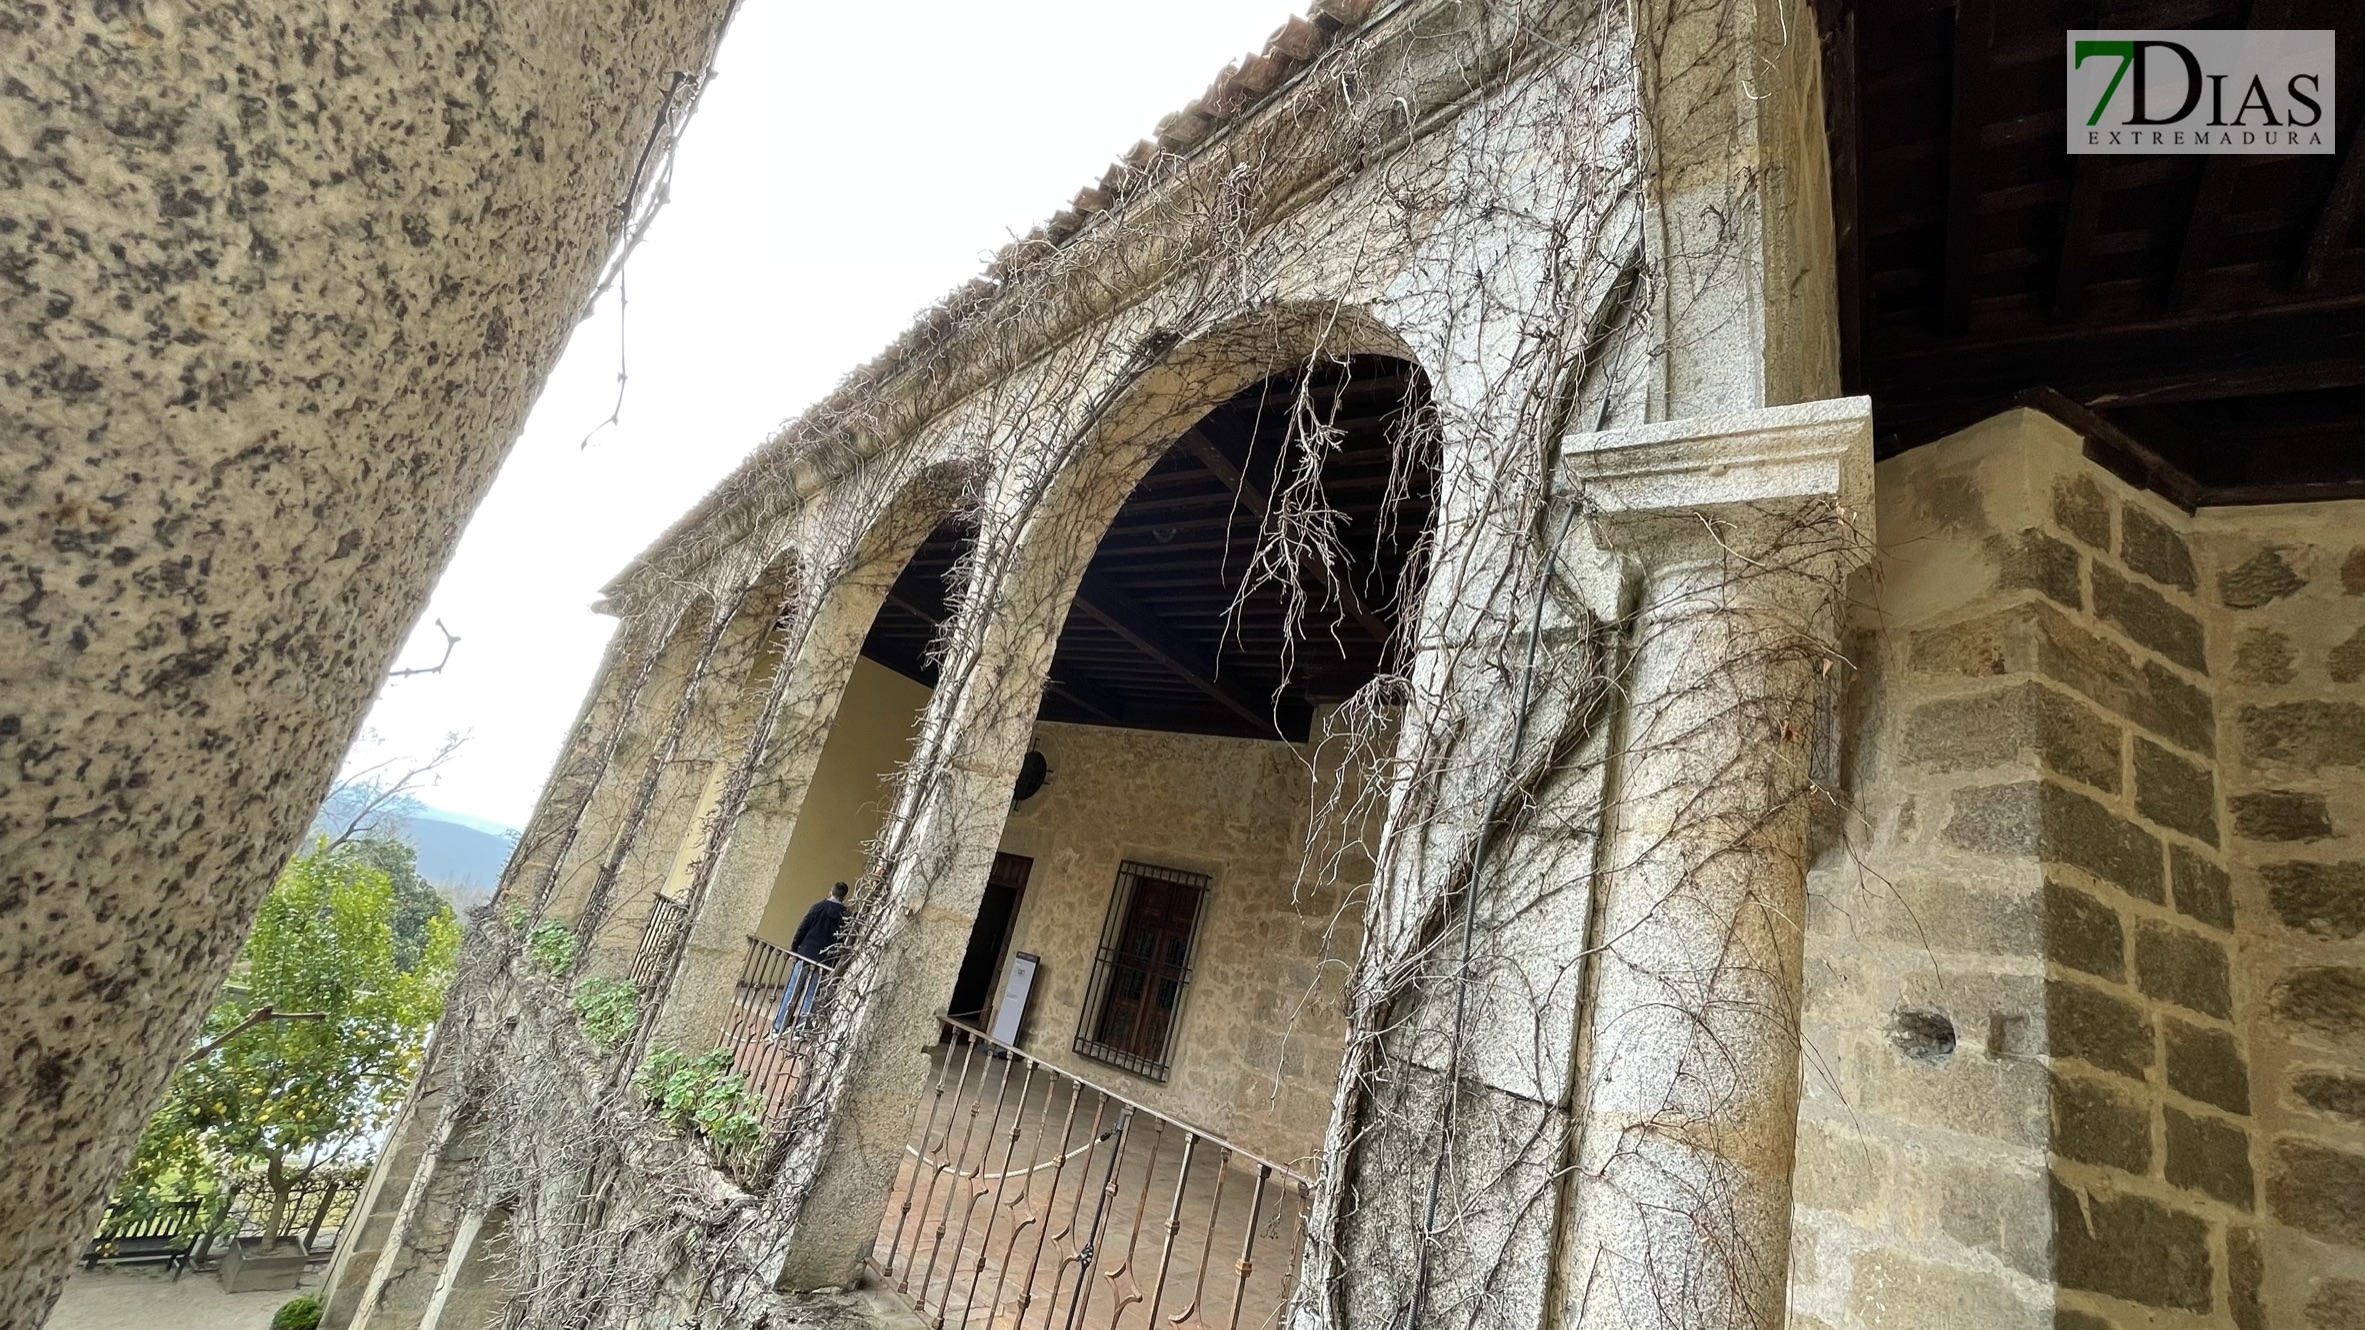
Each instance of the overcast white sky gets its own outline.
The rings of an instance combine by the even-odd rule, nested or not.
[[[1175,0],[1149,5],[1087,0],[917,0],[864,6],[805,0],[747,0],[718,57],[718,74],[679,151],[672,200],[628,271],[630,379],[620,424],[577,446],[613,405],[620,324],[614,297],[575,332],[485,504],[474,517],[400,664],[431,664],[440,651],[437,617],[463,639],[444,673],[391,681],[370,717],[371,756],[429,752],[447,730],[472,736],[425,800],[438,807],[511,826],[523,825],[614,625],[587,610],[599,587],[770,432],[893,339],[919,310],[976,274],[992,251],[1051,215],[1162,117],[1200,92],[1226,62],[1253,49],[1297,7],[1286,0]]]

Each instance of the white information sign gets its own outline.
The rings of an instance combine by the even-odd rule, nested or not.
[[[1002,1044],[1015,1046],[1035,975],[1040,962],[1039,955],[1018,951],[1013,956],[1009,969],[1004,992],[988,1034]]]

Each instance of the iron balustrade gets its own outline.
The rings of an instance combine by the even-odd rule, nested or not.
[[[749,934],[747,952],[735,987],[732,1005],[716,1046],[729,1052],[734,1070],[745,1078],[748,1088],[763,1101],[762,1125],[767,1135],[783,1127],[811,1061],[811,1020],[836,972],[828,965],[796,955],[786,949]]]
[[[659,893],[654,896],[628,977],[631,983],[645,994],[664,980],[668,961],[686,922],[687,912],[686,902]]]
[[[962,1023],[945,1022],[951,1041],[939,1047],[934,1088],[921,1105],[871,1259],[879,1274],[937,1327],[978,1325],[998,1330],[1159,1330],[1163,1326],[1266,1330],[1278,1325],[1288,1304],[1304,1239],[1309,1178],[1043,1062]]]
[[[269,1190],[257,1180],[241,1180],[211,1197],[188,1197],[145,1210],[110,1203],[99,1232],[86,1247],[81,1259],[87,1268],[106,1262],[162,1261],[174,1272],[204,1264],[234,1239],[262,1238],[272,1209]],[[283,1238],[297,1242],[309,1256],[318,1257],[330,1253],[341,1238],[362,1187],[352,1178],[311,1179],[292,1188],[281,1216]]]

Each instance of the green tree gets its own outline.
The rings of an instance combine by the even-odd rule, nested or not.
[[[416,1070],[451,973],[459,933],[448,907],[422,921],[418,954],[409,965],[400,963],[396,925],[400,906],[391,876],[350,844],[333,848],[320,840],[289,863],[264,904],[227,987],[205,1022],[201,1054],[181,1068],[146,1132],[118,1197],[136,1204],[217,1189],[228,1176],[257,1172],[270,1201],[265,1236],[272,1241],[289,1231],[291,1195],[318,1170],[343,1162],[389,1122]],[[318,1019],[267,1019],[238,1030],[265,1005],[278,1014],[321,1013]]]
[[[387,874],[394,896],[393,928],[396,966],[406,971],[415,968],[425,953],[430,939],[429,922],[438,918],[451,918],[455,911],[439,889],[421,877],[417,869],[417,852],[411,845],[390,836],[372,834],[352,840],[342,848],[365,863]]]

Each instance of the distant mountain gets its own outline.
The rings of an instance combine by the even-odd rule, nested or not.
[[[461,909],[471,908],[489,898],[509,857],[516,832],[500,827],[498,835],[483,828],[499,825],[431,808],[420,808],[393,830],[395,835],[415,848],[420,877],[446,890]]]
[[[394,839],[410,846],[414,851],[418,878],[439,889],[463,914],[490,899],[519,833],[501,823],[407,801],[386,812],[367,834]],[[316,818],[307,836],[338,836],[355,810],[335,812],[325,808]]]

